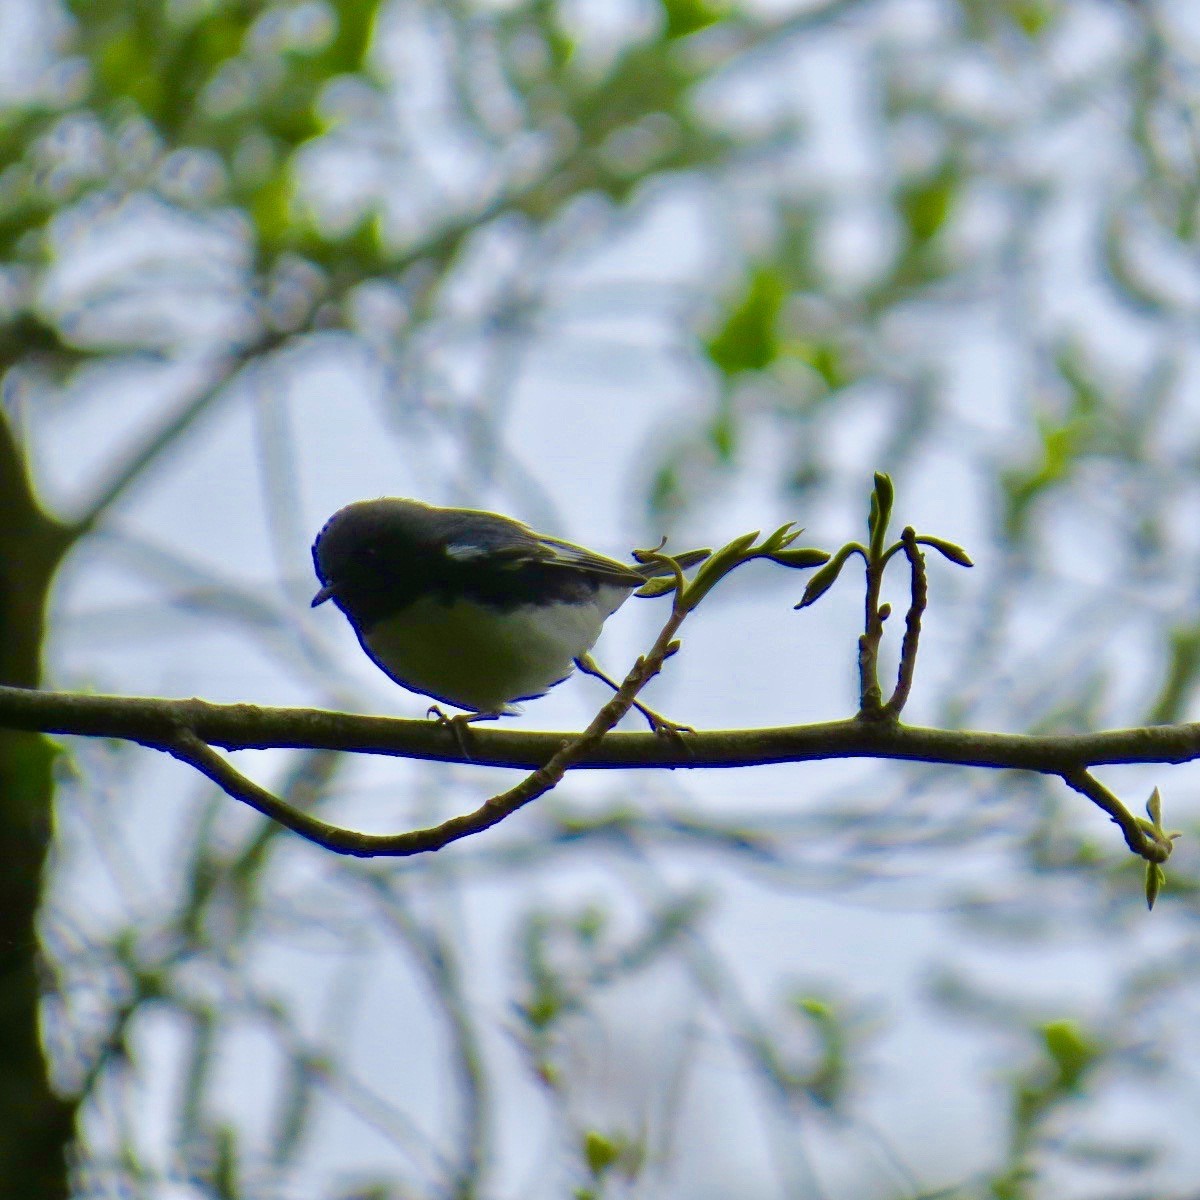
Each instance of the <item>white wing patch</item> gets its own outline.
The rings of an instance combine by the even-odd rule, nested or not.
[[[448,557],[458,561],[469,561],[488,557],[492,553],[489,549],[473,543],[448,543],[445,548],[445,552]]]
[[[623,583],[632,589],[644,582],[644,578],[629,565],[596,553],[570,542],[545,536],[531,534],[528,543],[515,542],[504,546],[486,546],[466,541],[448,542],[443,549],[447,557],[457,562],[469,562],[493,559],[498,568],[511,569],[534,564],[579,570],[597,580],[612,584]]]

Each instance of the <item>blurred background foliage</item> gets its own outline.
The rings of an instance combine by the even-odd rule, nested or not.
[[[386,440],[426,465],[429,499],[489,504],[550,527],[552,472],[508,436],[519,392],[546,357],[574,345],[571,367],[665,414],[627,464],[625,528],[702,538],[750,487],[764,504],[829,543],[856,534],[873,468],[897,478],[900,516],[965,542],[980,566],[967,582],[937,580],[917,698],[920,719],[988,728],[1072,730],[1194,718],[1200,658],[1200,395],[1197,374],[1200,21],[1190,0],[826,0],[804,5],[663,1],[6,0],[0,7],[0,478],[5,682],[133,690],[86,647],[180,644],[208,621],[295,681],[252,698],[361,705],[361,695],[308,622],[298,445],[332,436],[345,400],[329,385],[320,410],[287,401],[302,381],[353,363]],[[1197,885],[1188,770],[1113,773],[1135,796],[1162,782],[1170,823],[1187,831],[1153,920],[1145,917],[1137,865],[1096,815],[1046,781],[883,764],[853,775],[771,774],[766,784],[575,780],[509,826],[431,859],[397,865],[333,862],[129,748],[8,737],[2,744],[5,947],[0,1170],[9,1196],[304,1197],[1189,1197],[1197,1195]],[[187,519],[159,538],[141,518],[156,479],[191,480],[191,514],[250,486],[196,463],[207,430],[250,413],[261,479],[261,557],[198,556]],[[303,753],[263,768],[288,800],[355,818],[341,798],[356,767],[331,754]],[[405,823],[461,807],[478,777],[426,769],[406,774]],[[834,717],[850,693],[812,669],[768,686]],[[827,926],[832,950],[804,960],[735,932]],[[855,941],[897,911],[913,914],[903,972]],[[539,453],[585,400],[561,370]],[[88,608],[108,577],[137,579],[136,598]],[[853,615],[859,603],[846,579],[821,604]],[[148,834],[165,808],[184,809],[173,838]],[[839,654],[850,677],[853,625],[841,622]],[[727,690],[768,687],[733,671]],[[386,1005],[361,1000],[384,979]]]

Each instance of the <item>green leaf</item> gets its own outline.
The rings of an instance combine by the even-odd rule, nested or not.
[[[809,1017],[819,1020],[827,1020],[833,1018],[833,1009],[827,1001],[809,996],[803,996],[794,998],[794,1003],[798,1011]]]
[[[1025,35],[1032,39],[1036,39],[1047,30],[1054,21],[1058,14],[1054,6],[1041,0],[1016,0],[1012,5],[1012,19]]]
[[[881,472],[874,472],[874,484],[875,494],[878,499],[881,517],[885,524],[890,520],[894,499],[894,486],[890,476]]]
[[[328,76],[355,72],[361,70],[375,33],[375,27],[379,11],[382,6],[379,0],[365,2],[358,0],[357,3],[336,5],[337,33],[320,56],[323,70]]]
[[[795,523],[790,521],[782,525],[764,539],[761,545],[760,549],[767,552],[772,552],[784,548],[797,538],[802,531],[794,527]]]
[[[1165,873],[1160,863],[1148,862],[1146,865],[1145,892],[1148,909],[1152,910],[1160,891],[1166,880]]]
[[[763,370],[774,362],[779,353],[778,324],[787,289],[783,278],[777,270],[760,265],[753,271],[741,296],[728,314],[722,326],[705,347],[708,357],[723,374],[731,377],[743,372]]]
[[[707,433],[707,439],[718,462],[726,466],[733,464],[736,453],[738,429],[735,423],[733,405],[729,402],[729,398],[725,397],[709,425]]]
[[[894,486],[889,476],[877,471],[874,476],[874,488],[872,496],[868,521],[869,541],[873,558],[882,557],[894,502]]]
[[[527,1002],[517,1006],[517,1010],[526,1025],[533,1031],[543,1031],[553,1024],[562,1014],[566,1001],[560,989],[550,981],[541,981],[533,997]]]
[[[619,1140],[608,1137],[595,1130],[588,1130],[584,1136],[583,1153],[589,1170],[593,1177],[600,1180],[616,1163],[622,1154],[622,1147]]]
[[[674,576],[665,576],[652,579],[634,592],[635,597],[650,598],[664,595],[674,590],[676,586],[676,580]]]
[[[267,180],[257,189],[250,206],[250,210],[260,251],[270,254],[276,252],[288,243],[292,222],[292,204],[293,184],[288,164],[284,163],[279,165]]]
[[[714,553],[706,562],[702,570],[701,575],[713,570],[723,571],[729,569],[729,564],[741,560],[746,552],[756,541],[760,535],[760,531],[756,530],[737,537]]]
[[[1081,1031],[1076,1023],[1070,1021],[1049,1022],[1041,1028],[1046,1049],[1058,1072],[1057,1086],[1064,1091],[1076,1091],[1081,1083],[1084,1074],[1100,1055],[1100,1048]]]
[[[962,179],[960,169],[951,159],[945,159],[931,174],[905,184],[900,190],[897,200],[897,206],[908,232],[910,244],[922,245],[930,241],[944,226],[958,197]]]
[[[796,548],[777,551],[766,556],[772,561],[785,566],[801,569],[819,566],[830,561],[831,556],[827,552],[814,548]]]
[[[722,6],[713,5],[705,0],[660,0],[666,19],[666,39],[671,40],[689,35],[719,22],[728,14]]]
[[[964,550],[956,544],[940,538],[928,535],[921,535],[916,538],[917,543],[928,546],[938,551],[951,562],[964,567],[973,567],[973,562]]]
[[[686,570],[710,557],[712,553],[711,548],[699,548],[674,554],[667,553],[664,549],[666,542],[665,538],[654,548],[635,548],[632,552],[632,556],[641,564],[656,563],[656,569],[661,571],[667,569],[656,562],[660,556],[671,558],[679,565],[681,569]]]
[[[131,23],[112,30],[104,41],[96,48],[94,61],[97,76],[105,91],[112,95],[129,97],[151,118],[157,117],[164,92],[163,83],[154,68],[155,40],[152,31],[143,31]]]
[[[684,595],[684,601],[688,608],[694,608],[721,578],[743,562],[758,555],[747,552],[759,537],[760,531],[756,530],[738,537],[711,555],[692,579]]]
[[[1146,804],[1146,810],[1153,822],[1156,829],[1162,829],[1161,812],[1161,796],[1158,788],[1155,786]]]
[[[810,579],[800,602],[793,607],[797,610],[811,605],[833,585],[851,555],[855,553],[863,554],[863,548],[855,542],[844,546]]]
[[[1022,532],[1033,503],[1042,495],[1071,478],[1081,459],[1091,451],[1096,436],[1096,417],[1081,396],[1077,396],[1071,412],[1065,420],[1056,422],[1043,418],[1038,421],[1040,444],[1038,458],[1024,466],[1003,472],[1001,479],[1006,505],[1005,524],[1008,537],[1015,538]]]

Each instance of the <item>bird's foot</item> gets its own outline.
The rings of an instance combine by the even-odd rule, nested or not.
[[[651,730],[658,736],[676,739],[686,745],[684,734],[695,734],[696,730],[692,726],[676,722],[666,717],[645,705],[638,700],[634,700],[633,705],[642,715],[646,720]]]
[[[678,739],[688,750],[683,734],[696,732],[693,727],[673,721],[661,715],[635,698],[631,705],[638,710],[648,722],[650,728],[656,735]],[[620,691],[620,685],[601,670],[589,653],[575,659],[575,665],[583,672],[601,680],[616,692]]]
[[[473,759],[468,748],[466,735],[470,724],[477,722],[498,719],[499,713],[469,712],[449,715],[436,704],[430,706],[427,710],[426,716],[434,719],[451,733],[462,756],[468,760]]]

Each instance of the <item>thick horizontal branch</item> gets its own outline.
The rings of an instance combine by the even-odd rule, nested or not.
[[[179,731],[187,731],[204,743],[225,749],[310,748],[531,770],[544,766],[576,733],[473,727],[466,734],[467,757],[453,732],[436,721],[361,716],[314,709],[211,704],[205,701],[75,694],[0,687],[0,727],[49,733],[128,740],[169,752],[178,745]],[[1105,764],[1178,763],[1200,758],[1200,723],[1133,728],[1078,735],[1030,735],[940,729],[854,719],[772,728],[704,731],[675,740],[646,732],[611,732],[573,763],[571,769],[724,768],[857,757],[918,761],[998,769],[1018,769],[1058,775]]]

